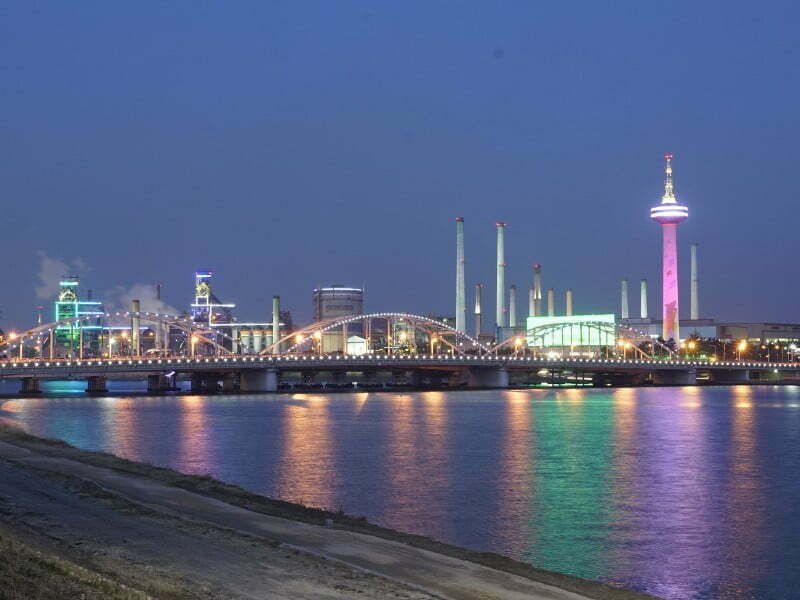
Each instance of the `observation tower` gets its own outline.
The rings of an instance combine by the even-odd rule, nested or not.
[[[673,155],[669,153],[665,155],[665,190],[660,204],[652,208],[650,213],[653,220],[661,225],[663,242],[662,259],[662,293],[663,315],[662,338],[667,341],[672,339],[676,342],[680,340],[679,325],[679,300],[677,234],[677,225],[688,217],[688,208],[677,201],[674,192],[672,173],[672,163]]]

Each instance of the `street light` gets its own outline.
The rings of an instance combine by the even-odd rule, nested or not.
[[[748,347],[746,340],[742,340],[738,343],[737,347],[738,355],[738,360],[741,360],[741,353],[746,351]]]
[[[322,333],[318,331],[317,331],[313,333],[313,337],[316,341],[317,348],[317,352],[318,354],[322,354],[322,346],[321,341],[322,337]]]

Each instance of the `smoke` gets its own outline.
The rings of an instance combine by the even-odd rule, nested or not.
[[[35,289],[36,297],[43,300],[52,299],[59,292],[59,283],[65,275],[84,273],[89,270],[89,266],[83,259],[77,258],[69,260],[65,260],[48,256],[45,252],[40,250],[38,254],[40,262],[39,269],[37,275],[39,282]]]
[[[150,312],[162,314],[177,315],[181,312],[161,300],[157,296],[156,285],[138,283],[126,288],[122,286],[117,286],[107,293],[105,300],[106,311],[129,311],[131,306],[131,301],[134,299],[140,300],[141,312]]]

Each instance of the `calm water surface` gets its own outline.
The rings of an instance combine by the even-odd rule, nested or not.
[[[541,567],[644,590],[666,598],[800,598],[800,387],[744,387],[427,393],[395,394],[139,397],[91,398],[81,397],[0,400],[0,419],[17,423],[33,434],[59,438],[84,449],[108,451],[123,457],[233,482],[259,493],[365,516],[376,523],[476,549],[495,551]]]

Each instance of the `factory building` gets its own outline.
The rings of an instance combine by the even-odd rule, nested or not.
[[[529,316],[527,320],[527,344],[529,348],[573,348],[576,352],[583,348],[590,348],[613,347],[616,343],[616,320],[614,314],[596,314],[592,315],[536,316]]]
[[[359,288],[335,285],[328,287],[321,287],[313,290],[313,306],[314,322],[347,316],[363,314],[363,304],[364,290]]]
[[[100,339],[103,329],[103,321],[104,311],[102,302],[90,299],[84,300],[79,299],[79,277],[74,275],[64,275],[59,284],[59,292],[54,305],[54,316],[56,321],[71,319],[81,319],[83,324],[83,334],[81,338],[81,329],[72,324],[59,325],[56,329],[54,335],[55,340],[54,357],[66,357],[77,355],[81,342],[84,346],[84,352],[97,354],[100,350]]]
[[[326,287],[320,287],[313,290],[313,319],[317,322],[363,314],[364,290],[360,288],[337,285]],[[320,341],[322,353],[343,353],[349,350],[352,342],[354,354],[363,354],[366,350],[366,335],[363,322],[356,321],[323,333]]]
[[[234,315],[235,304],[222,302],[214,293],[212,287],[213,272],[208,270],[197,270],[195,274],[195,292],[194,301],[190,306],[190,313],[196,323],[208,326],[210,335],[215,336],[217,342],[235,353],[250,354],[257,354],[266,350],[276,342],[291,332],[291,316],[288,311],[281,311],[279,297],[273,297],[272,308],[272,320],[261,322],[239,322]]]

